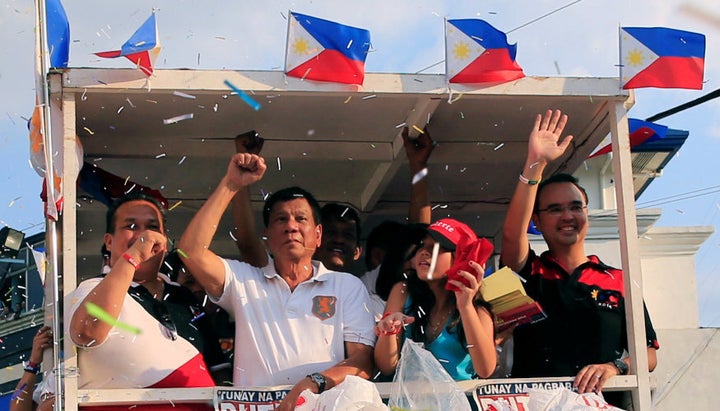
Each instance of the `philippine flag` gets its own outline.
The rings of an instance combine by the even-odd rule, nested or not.
[[[136,64],[139,69],[148,76],[151,76],[154,70],[153,66],[156,59],[159,54],[161,47],[159,43],[156,22],[154,11],[152,14],[134,34],[122,45],[121,50],[94,53],[99,57],[108,58],[124,57]]]
[[[456,19],[454,20],[446,20],[446,75],[450,83],[499,83],[519,79],[525,76],[522,69],[515,60],[517,46],[508,44],[506,34],[496,29],[487,22],[477,19]]]
[[[364,65],[370,45],[370,32],[364,29],[348,26],[306,15],[290,12],[289,16],[285,71],[287,75],[304,79],[362,85],[364,78]]]
[[[667,135],[668,127],[654,123],[631,118],[628,119],[629,137],[631,149],[639,146],[644,143],[663,138]],[[611,152],[612,148],[609,136],[599,144],[598,149],[589,155],[588,159]]]
[[[705,44],[705,36],[701,34],[660,27],[651,28],[623,27],[620,30],[620,54],[621,58],[620,71],[621,80],[623,89],[630,89],[648,87],[671,88],[702,89],[704,66]]]

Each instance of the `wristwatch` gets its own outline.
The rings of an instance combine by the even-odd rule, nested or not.
[[[327,381],[326,377],[323,374],[319,373],[313,373],[306,376],[306,377],[311,379],[311,381],[318,385],[318,394],[320,394],[325,391]]]
[[[613,363],[616,368],[618,369],[619,373],[619,375],[626,375],[628,372],[628,367],[627,363],[623,360],[619,358],[615,359]]]

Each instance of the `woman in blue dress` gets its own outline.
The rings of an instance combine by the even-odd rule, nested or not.
[[[454,219],[442,219],[429,226],[423,242],[411,253],[410,262],[412,268],[405,281],[398,282],[393,286],[387,301],[385,313],[374,329],[378,337],[374,354],[376,365],[382,374],[389,375],[395,371],[400,357],[400,349],[404,337],[423,343],[426,349],[432,352],[449,374],[456,380],[489,377],[496,368],[497,358],[494,340],[494,327],[491,307],[482,298],[479,292],[484,270],[484,261],[460,261],[458,257],[465,258],[469,250],[476,249],[480,240],[468,226]],[[452,272],[452,278],[448,279],[448,272]],[[433,260],[434,248],[437,255]]]

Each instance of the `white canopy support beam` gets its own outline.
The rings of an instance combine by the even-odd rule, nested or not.
[[[76,97],[74,92],[62,92],[62,118],[64,169],[65,180],[63,186],[64,205],[61,220],[63,229],[61,242],[62,250],[62,300],[67,302],[67,295],[77,287],[77,230],[72,228],[77,227],[77,194],[76,185],[73,178],[66,178],[69,176],[77,176],[82,165],[75,162],[77,145],[76,134]],[[76,349],[69,335],[64,335],[63,343],[64,365],[56,367],[56,380],[64,385],[64,410],[77,411],[77,395],[78,373],[72,371],[78,368]],[[56,74],[51,78],[60,82],[62,77]],[[64,313],[69,307],[64,304]],[[59,87],[56,91],[62,91]],[[63,321],[69,321],[65,317]]]
[[[617,102],[609,107],[611,127],[613,163],[618,212],[620,247],[624,281],[628,343],[631,362],[629,373],[637,376],[637,386],[631,389],[635,410],[652,410],[652,403],[650,394],[648,365],[643,304],[642,277],[634,196],[632,165],[631,161],[627,111],[622,102]]]

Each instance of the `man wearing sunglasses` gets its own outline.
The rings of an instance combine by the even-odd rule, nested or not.
[[[606,265],[596,256],[585,254],[585,240],[589,224],[587,194],[574,177],[566,174],[558,174],[540,182],[545,167],[564,153],[573,137],[569,136],[561,137],[568,118],[559,111],[548,111],[543,115],[538,115],[529,138],[528,155],[506,215],[503,231],[501,262],[520,274],[526,281],[524,285],[528,294],[540,303],[548,315],[547,319],[536,323],[517,327],[514,331],[514,344],[512,377],[546,377],[575,376],[574,384],[579,392],[600,392],[605,382],[611,377],[627,373],[630,361],[624,353],[627,349],[623,275],[621,271]],[[646,309],[645,317],[648,363],[651,372],[656,366],[657,338]],[[538,256],[529,246],[527,229],[531,219],[548,245],[548,251]],[[629,407],[626,393],[605,393],[607,400],[624,409]]]
[[[66,325],[68,335],[78,348],[79,388],[160,388],[209,387],[215,385],[202,354],[211,352],[220,355],[217,339],[204,338],[210,331],[202,326],[193,311],[193,298],[189,291],[165,281],[158,273],[166,251],[165,224],[162,205],[153,198],[139,193],[132,193],[119,199],[108,209],[104,242],[110,256],[109,262],[110,270],[104,277],[83,281],[67,298]],[[173,404],[166,408],[186,410],[207,409],[204,405]]]

